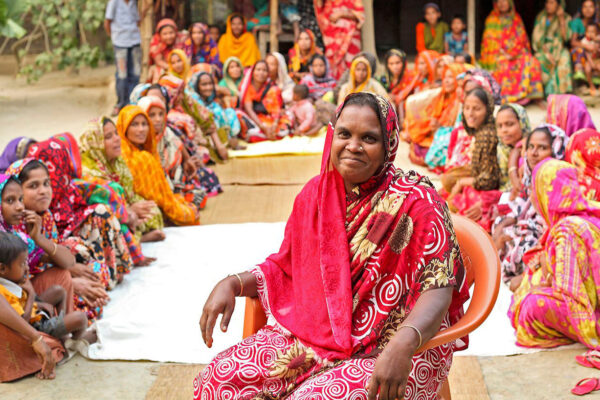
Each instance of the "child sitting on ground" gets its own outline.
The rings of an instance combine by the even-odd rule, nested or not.
[[[586,26],[585,36],[581,41],[584,49],[585,49],[589,46],[593,47],[593,51],[584,50],[585,55],[585,60],[584,69],[590,89],[590,94],[594,96],[597,94],[597,89],[593,81],[594,75],[598,75],[600,72],[600,45],[598,41],[598,34],[600,30],[599,26],[595,23],[591,23]]]
[[[294,130],[294,135],[305,136],[310,136],[316,134],[322,126],[321,124],[317,122],[316,110],[309,98],[309,89],[307,85],[301,84],[296,84],[293,90],[293,106],[287,111]]]
[[[449,30],[448,24],[441,20],[441,11],[439,7],[436,3],[427,3],[423,8],[425,21],[417,24],[416,29],[416,48],[418,53],[419,53],[425,50],[433,50],[439,53],[444,53],[444,41],[445,35]]]
[[[462,15],[455,15],[452,20],[450,28],[451,30],[445,34],[444,40],[445,42],[445,53],[451,55],[455,57],[464,53],[468,53],[468,38],[467,34],[465,30],[466,27]]]
[[[58,285],[51,286],[41,294],[37,295],[29,278],[28,251],[26,243],[16,234],[5,232],[0,232],[0,294],[5,298],[15,311],[34,327],[37,331],[45,333],[58,339],[66,339],[68,334],[72,334],[73,339],[85,339],[90,343],[95,342],[95,334],[87,329],[87,318],[85,313],[78,311],[66,314],[66,292],[64,288]]]

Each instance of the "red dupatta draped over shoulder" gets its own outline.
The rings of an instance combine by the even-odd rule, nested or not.
[[[329,124],[324,150],[320,175],[310,180],[297,197],[285,230],[284,240],[278,253],[272,255],[253,271],[257,279],[259,295],[267,313],[274,317],[278,325],[294,335],[323,359],[333,361],[347,358],[356,353],[373,354],[384,346],[415,305],[420,293],[433,288],[454,286],[455,290],[448,316],[451,325],[462,316],[462,305],[468,297],[468,289],[464,282],[464,272],[459,250],[447,208],[427,179],[414,173],[404,173],[393,166],[398,146],[398,124],[395,112],[389,102],[381,97],[369,94],[374,97],[378,105],[386,155],[380,171],[347,195],[342,177],[332,165],[330,155],[335,125]],[[347,96],[346,100],[365,95],[360,93]],[[338,118],[343,108],[343,103],[338,110]]]

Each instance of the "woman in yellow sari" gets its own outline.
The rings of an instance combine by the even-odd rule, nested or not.
[[[246,31],[246,22],[243,16],[239,14],[232,14],[227,18],[226,32],[219,40],[218,47],[220,58],[223,63],[230,57],[236,57],[240,59],[244,67],[249,67],[254,65],[261,57],[260,52],[253,35]]]
[[[341,88],[338,97],[337,103],[341,104],[348,95],[353,93],[366,92],[376,94],[388,99],[389,95],[385,89],[376,79],[372,78],[372,72],[369,61],[363,57],[357,57],[352,63],[350,68],[349,79]]]
[[[148,200],[154,201],[168,218],[176,225],[199,225],[199,218],[198,209],[179,195],[174,194],[164,174],[157,149],[153,126],[148,116],[139,106],[129,105],[120,111],[116,125],[118,133],[121,138],[122,155],[133,176],[134,188],[136,194]]]
[[[548,227],[538,246],[525,254],[524,261],[529,268],[524,274],[523,281],[514,294],[508,315],[515,330],[517,343],[522,346],[548,348],[578,342],[591,349],[600,350],[600,337],[598,323],[600,288],[600,203],[589,199],[579,181],[577,170],[573,165],[554,159],[549,159],[538,164],[533,172],[532,204],[543,217]]]
[[[179,49],[175,49],[170,52],[168,58],[168,74],[173,75],[187,82],[190,75],[190,71],[191,67],[190,62],[184,50]]]

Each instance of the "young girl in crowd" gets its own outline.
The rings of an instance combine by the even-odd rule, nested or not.
[[[492,235],[501,260],[502,278],[513,292],[520,284],[524,268],[523,257],[526,252],[537,244],[546,227],[543,217],[538,213],[529,200],[532,186],[532,172],[540,162],[549,157],[561,160],[565,155],[566,146],[568,139],[563,130],[554,125],[545,124],[538,127],[527,136],[525,147],[525,159],[523,165],[519,169],[519,176],[522,176],[520,185],[514,184],[513,189],[519,187],[518,194],[504,193],[499,201],[498,209],[500,216],[496,218],[492,230]]]
[[[189,60],[186,55],[185,51],[181,49],[175,49],[170,52],[168,56],[168,74],[170,74],[186,81],[189,76],[191,66]]]
[[[175,21],[169,18],[160,20],[156,27],[156,31],[151,40],[149,54],[149,62],[150,68],[148,72],[148,82],[156,83],[161,76],[169,69],[169,62],[168,57],[172,50],[184,48],[186,38],[186,34],[178,31]]]
[[[217,89],[219,95],[222,99],[224,105],[229,108],[237,108],[239,101],[239,88],[241,84],[243,75],[243,68],[240,60],[236,57],[230,57],[225,62],[223,68],[223,77],[219,82]]]
[[[426,3],[423,9],[425,21],[417,24],[416,29],[416,47],[418,54],[425,50],[432,50],[443,54],[445,50],[444,40],[446,34],[449,30],[447,23],[441,20],[441,12],[439,6],[435,3]]]
[[[494,103],[492,95],[484,89],[477,87],[466,94],[463,106],[463,123],[461,129],[465,132],[456,136],[462,137],[456,139],[453,147],[448,150],[449,163],[447,171],[440,177],[444,190],[449,193],[448,202],[451,209],[476,221],[487,230],[491,228],[493,207],[497,202],[501,194],[498,190],[500,179],[500,173],[497,156],[497,150],[498,138],[496,132],[494,120]],[[460,166],[451,166],[455,161],[454,152],[459,153]],[[466,139],[465,134],[472,139]]]
[[[349,81],[342,86],[338,95],[337,104],[341,104],[347,96],[352,93],[367,92],[380,95],[385,98],[389,98],[387,92],[378,81],[372,78],[372,72],[370,64],[366,58],[358,57],[352,63],[350,68]]]
[[[399,122],[401,126],[404,119],[404,102],[414,88],[414,80],[415,76],[414,71],[407,68],[407,56],[404,51],[397,49],[390,49],[385,56],[385,60],[386,74],[380,78],[380,82],[387,91],[398,111]]]
[[[519,191],[520,185],[520,181],[518,171],[518,161],[524,145],[523,139],[527,137],[531,130],[527,113],[523,107],[514,103],[510,103],[502,106],[497,113],[496,118],[496,127],[499,139],[498,148],[498,161],[500,169],[500,190],[504,192],[510,191],[514,188]]]
[[[445,46],[445,53],[454,56],[461,55],[468,52],[468,37],[465,28],[464,18],[460,15],[455,15],[452,20],[450,27],[450,31],[446,33],[444,38]]]
[[[209,29],[207,25],[203,23],[193,23],[189,30],[190,35],[185,42],[185,49],[188,59],[191,60],[191,65],[195,65],[201,63],[206,63],[214,66],[216,70],[221,71],[223,67],[223,65],[220,58],[217,44],[209,34]]]
[[[293,47],[289,50],[288,55],[289,62],[288,67],[291,76],[295,82],[300,82],[309,72],[309,64],[313,56],[321,53],[320,49],[316,46],[315,35],[310,29],[303,29],[300,33]]]
[[[58,339],[68,339],[71,333],[74,340],[83,339],[89,344],[96,341],[95,333],[87,330],[88,322],[85,314],[79,311],[67,313],[66,290],[57,284],[38,294],[29,279],[28,252],[27,244],[18,236],[5,232],[0,232],[0,242],[2,242],[2,249],[0,253],[0,295],[6,299],[17,313],[34,327],[38,332],[42,332]],[[13,198],[14,205],[3,207],[3,218],[9,219],[15,217],[12,212],[19,214],[18,198]],[[40,231],[41,227],[40,221],[27,223],[31,228],[31,235],[43,236]],[[4,186],[13,185],[18,185],[18,181],[9,179]],[[10,195],[3,202],[9,201]]]
[[[280,139],[288,135],[290,131],[289,120],[285,114],[283,107],[283,100],[281,96],[281,90],[269,78],[268,66],[266,61],[258,61],[252,68],[248,70],[241,85],[240,96],[243,111],[238,113],[242,126],[243,135],[247,140],[251,142]]]
[[[322,99],[327,95],[330,94],[331,99],[333,99],[333,90],[335,89],[337,81],[331,76],[326,58],[320,54],[315,54],[310,61],[309,66],[309,73],[304,76],[301,81],[300,84],[306,85],[309,89],[309,95],[312,100],[315,101]]]

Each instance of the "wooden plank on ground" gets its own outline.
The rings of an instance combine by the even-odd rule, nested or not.
[[[146,400],[160,400],[165,399],[180,400],[188,400],[193,398],[194,391],[194,387],[193,383],[194,379],[206,365],[194,364],[190,365],[186,364],[166,364],[160,366],[157,373],[157,377],[154,383],[146,395]]]
[[[273,185],[258,186],[224,185],[224,193],[208,200],[206,208],[202,211],[200,216],[202,225],[213,224],[222,224],[256,222],[274,222],[287,221],[293,206],[293,201],[304,185],[271,186]]]
[[[321,155],[310,155],[306,156],[286,156],[266,157],[244,158],[235,158],[228,161],[224,164],[220,164],[212,167],[219,178],[222,185],[238,184],[247,185],[255,185],[270,184],[279,185],[304,184],[319,173],[321,159]]]
[[[449,378],[452,400],[488,400],[490,399],[481,368],[477,357],[465,356],[454,356]]]

